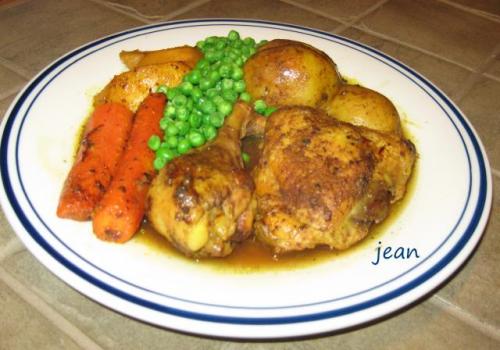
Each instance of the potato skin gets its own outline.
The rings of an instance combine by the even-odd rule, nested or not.
[[[244,77],[248,91],[255,100],[262,99],[269,105],[277,107],[293,105],[300,105],[312,107],[319,107],[325,104],[336,94],[341,83],[341,79],[334,62],[323,52],[309,45],[295,41],[278,39],[271,41],[260,48],[258,52],[247,61],[244,67]]]
[[[354,125],[361,126],[383,132],[393,133],[397,135],[401,135],[401,125],[399,115],[395,107],[389,99],[383,95],[371,89],[357,85],[346,85],[342,86],[337,94],[324,107],[325,111],[331,116],[341,121],[350,123]]]

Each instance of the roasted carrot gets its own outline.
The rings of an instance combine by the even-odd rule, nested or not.
[[[122,152],[125,147],[132,123],[133,113],[120,103],[106,103],[97,107],[86,124],[83,136],[77,154],[76,159],[65,181],[57,209],[57,215],[62,218],[67,218],[75,220],[89,220],[94,209],[108,187]]]
[[[143,102],[137,111],[126,148],[119,161],[118,167],[110,186],[96,208],[93,218],[93,230],[97,237],[103,240],[118,242],[124,242],[130,239],[139,227],[144,215],[147,191],[155,173],[153,162],[155,155],[148,147],[148,140],[153,133],[162,137],[162,132],[159,126],[159,122],[162,117],[166,99],[164,94],[150,94]]]

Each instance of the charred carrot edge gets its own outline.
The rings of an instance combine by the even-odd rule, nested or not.
[[[83,137],[79,147],[76,159],[65,181],[56,211],[59,217],[82,221],[89,220],[94,209],[108,187],[110,183],[119,158],[125,147],[132,123],[133,113],[120,103],[106,103],[97,107],[86,124]]]
[[[162,117],[166,99],[164,94],[150,94],[143,102],[139,108],[135,117],[127,146],[120,160],[114,177],[109,188],[96,208],[93,218],[93,230],[97,237],[103,240],[118,242],[122,243],[130,239],[139,228],[145,211],[147,191],[155,173],[153,162],[155,155],[148,147],[148,140],[153,133],[162,137],[162,131],[159,126],[159,122]]]

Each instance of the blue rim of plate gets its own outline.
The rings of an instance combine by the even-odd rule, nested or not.
[[[392,300],[418,287],[431,278],[453,261],[474,235],[483,216],[489,214],[484,212],[491,199],[487,165],[479,142],[463,115],[447,97],[429,81],[407,66],[375,49],[351,40],[329,33],[300,26],[266,21],[250,20],[208,19],[204,20],[187,20],[155,24],[139,27],[108,36],[85,45],[65,55],[43,70],[24,90],[17,99],[5,121],[0,147],[0,162],[3,188],[10,205],[24,229],[40,247],[62,266],[81,279],[114,296],[133,304],[152,310],[194,320],[244,325],[274,325],[316,321],[356,313]],[[26,215],[18,201],[9,176],[8,163],[8,143],[15,119],[21,117],[23,125],[32,104],[50,82],[70,66],[97,50],[91,51],[66,66],[47,82],[31,101],[32,93],[48,75],[74,57],[96,46],[107,42],[111,45],[121,41],[131,39],[130,34],[145,35],[158,31],[199,26],[219,26],[221,25],[238,25],[296,32],[302,34],[314,36],[347,46],[370,56],[400,72],[433,99],[450,120],[461,139],[467,157],[469,168],[469,186],[467,199],[460,217],[447,237],[426,259],[430,258],[448,239],[461,221],[470,199],[472,178],[472,171],[469,150],[465,145],[463,137],[453,119],[434,96],[428,93],[427,89],[431,91],[451,110],[453,115],[460,123],[473,146],[473,150],[478,162],[479,182],[479,191],[476,207],[464,233],[449,252],[432,267],[411,281],[389,292],[369,300],[345,307],[307,314],[278,317],[253,317],[225,316],[195,312],[159,304],[125,292],[94,277],[67,259],[51,246],[35,228]],[[208,304],[161,294],[166,297],[190,303],[234,309],[260,309],[249,307],[238,307]],[[19,179],[24,195],[34,213],[51,234],[63,244],[44,222],[31,203],[20,178]],[[132,284],[108,273],[79,256],[70,248],[65,246],[83,261],[122,282],[151,293],[157,293]],[[295,308],[333,302],[338,298],[305,305],[297,305],[282,307],[268,307],[263,309]],[[19,168],[18,157],[19,137],[22,131],[22,124],[16,139],[16,167]],[[32,102],[24,115],[20,116],[19,111],[27,100]],[[424,261],[383,284],[391,282],[414,269]],[[366,290],[344,297],[348,298],[381,287],[379,285]]]

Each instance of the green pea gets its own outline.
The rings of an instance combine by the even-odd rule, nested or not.
[[[210,125],[210,114],[203,114],[201,117],[202,124],[205,125]]]
[[[254,110],[260,114],[262,114],[265,110],[267,107],[267,106],[264,100],[260,99],[254,102]]]
[[[196,67],[197,68],[201,70],[204,69],[210,65],[210,63],[206,58],[202,58],[197,62]]]
[[[206,93],[205,93],[208,98],[213,99],[214,97],[219,95],[219,91],[215,88],[211,88],[207,90]]]
[[[163,111],[163,116],[167,118],[173,118],[171,117],[175,116],[176,110],[174,105],[172,104],[167,104],[167,106]]]
[[[204,144],[205,142],[205,138],[203,134],[198,131],[194,131],[194,130],[188,134],[187,138],[192,146],[194,147],[198,147]]]
[[[243,43],[247,46],[252,46],[252,47],[256,45],[256,43],[254,39],[250,37],[246,37],[243,41]]]
[[[243,78],[244,72],[242,68],[238,67],[234,67],[233,70],[232,75],[231,73],[231,78],[235,80],[239,80]]]
[[[180,84],[180,89],[182,93],[186,95],[190,95],[193,89],[193,85],[192,83],[188,81],[184,81],[184,82]]]
[[[218,71],[219,70],[213,70],[209,72],[208,77],[211,81],[215,82],[219,81],[221,77]]]
[[[214,86],[213,82],[209,79],[208,79],[204,78],[206,79],[201,80],[199,86],[202,91],[205,91],[213,87]]]
[[[166,117],[164,117],[160,119],[160,127],[163,131],[164,130],[167,128],[171,121],[171,119]]]
[[[178,137],[176,136],[169,136],[166,140],[165,142],[168,147],[173,149],[177,147],[178,143]]]
[[[222,82],[222,89],[225,90],[229,90],[233,89],[234,83],[235,82],[231,79],[223,79]]]
[[[246,87],[245,81],[243,80],[239,80],[234,83],[234,90],[237,92],[241,93],[245,91]]]
[[[170,149],[165,147],[161,147],[156,153],[156,158],[162,158],[166,160],[167,162],[171,160],[175,157],[175,153]]]
[[[160,170],[166,165],[167,161],[165,157],[155,157],[154,162],[153,160],[153,165],[156,170]]]
[[[242,159],[245,164],[248,164],[250,161],[250,157],[248,153],[244,152],[242,152],[241,157],[242,155]]]
[[[241,100],[248,103],[251,101],[251,97],[249,93],[245,91],[246,92],[242,92],[239,97],[240,99]]]
[[[166,85],[160,85],[156,90],[157,93],[162,93],[166,95],[167,95],[167,93],[168,89]]]
[[[180,132],[175,124],[169,124],[166,129],[166,134],[169,136],[174,136],[178,134]]]
[[[157,135],[153,134],[148,140],[148,146],[151,150],[156,151],[160,147],[161,141],[160,137]]]
[[[224,123],[224,116],[222,113],[218,112],[213,112],[210,116],[210,124],[215,127],[217,128],[221,127]]]
[[[215,108],[215,104],[212,101],[208,100],[205,101],[200,105],[201,109],[204,113],[209,114],[214,112],[216,107]]]
[[[266,107],[263,113],[262,114],[267,117],[273,113],[273,112],[277,110],[277,108],[275,107]]]
[[[224,63],[220,65],[219,69],[219,73],[221,77],[226,78],[230,76],[232,72],[232,68],[230,64]]]
[[[232,103],[231,103],[227,101],[222,101],[221,103],[217,105],[217,108],[220,113],[224,116],[225,116],[229,115],[232,111],[233,107]]]
[[[177,150],[179,154],[184,154],[186,153],[192,148],[190,143],[188,139],[184,138],[180,140],[177,147]]]
[[[203,93],[200,88],[196,87],[195,86],[191,92],[191,96],[195,101],[203,96]]]
[[[199,70],[197,69],[195,69],[193,70],[185,76],[185,79],[186,81],[192,83],[190,84],[196,85],[198,84],[201,78],[201,74]]]
[[[172,101],[180,92],[179,89],[175,88],[171,88],[167,90],[167,94],[168,100]]]
[[[219,104],[220,104],[225,102],[224,98],[218,94],[212,98],[212,101],[218,108]]]
[[[236,40],[240,38],[240,36],[238,32],[234,30],[231,30],[228,35],[228,39],[232,41]]]
[[[211,36],[205,39],[206,43],[211,44],[215,44],[218,38],[216,37],[218,36]]]
[[[187,102],[187,97],[181,93],[179,93],[174,97],[172,101],[175,106],[184,106]]]
[[[188,132],[190,128],[190,126],[188,122],[187,121],[179,120],[175,122],[175,125],[178,130],[178,134],[181,135],[186,135]]]
[[[196,43],[196,47],[197,47],[201,50],[203,50],[206,44],[204,40],[201,40]]]
[[[222,93],[222,97],[227,101],[232,103],[236,102],[237,98],[238,98],[238,94],[236,91],[230,90],[224,90]]]
[[[177,120],[183,120],[183,121],[187,120],[189,116],[189,112],[187,108],[184,106],[177,108],[176,114]]]
[[[202,128],[203,133],[207,141],[214,139],[217,135],[217,131],[216,128],[211,125],[204,125]]]
[[[197,128],[201,126],[202,120],[201,116],[193,113],[189,116],[189,118],[188,120],[191,127],[192,128]]]

